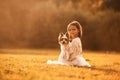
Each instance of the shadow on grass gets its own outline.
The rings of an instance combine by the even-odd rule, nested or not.
[[[77,67],[80,68],[85,68],[93,70],[102,71],[106,73],[119,73],[119,71],[112,69],[108,68],[104,69],[106,68],[98,68],[94,66],[90,67]],[[76,66],[75,65],[75,67],[76,67]]]

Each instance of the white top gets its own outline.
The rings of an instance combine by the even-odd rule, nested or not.
[[[81,56],[82,52],[82,46],[81,41],[79,37],[75,38],[74,38],[71,43],[71,50],[74,54],[78,55],[79,53]]]

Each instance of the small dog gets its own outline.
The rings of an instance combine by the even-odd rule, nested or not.
[[[63,33],[59,33],[58,41],[60,45],[61,49],[61,52],[59,56],[58,61],[60,61],[69,60],[70,54],[70,46],[69,48],[70,45],[69,38],[66,32],[65,34]]]
[[[60,43],[61,52],[59,56],[58,61],[54,61],[50,60],[47,61],[47,64],[54,64],[67,65],[71,65],[70,61],[69,63],[70,51],[70,46],[69,48],[70,45],[69,38],[66,32],[65,34],[63,33],[59,33],[58,39],[59,45]]]

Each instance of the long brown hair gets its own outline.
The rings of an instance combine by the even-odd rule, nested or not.
[[[71,25],[76,27],[79,31],[78,36],[80,38],[82,38],[82,28],[81,24],[77,21],[72,21],[72,22],[68,24],[67,29],[67,31],[70,25],[71,27]]]

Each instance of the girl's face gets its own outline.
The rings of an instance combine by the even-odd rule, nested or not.
[[[74,38],[78,37],[79,30],[75,27],[77,26],[71,25],[70,25],[67,30],[68,34],[70,37],[70,38]]]

